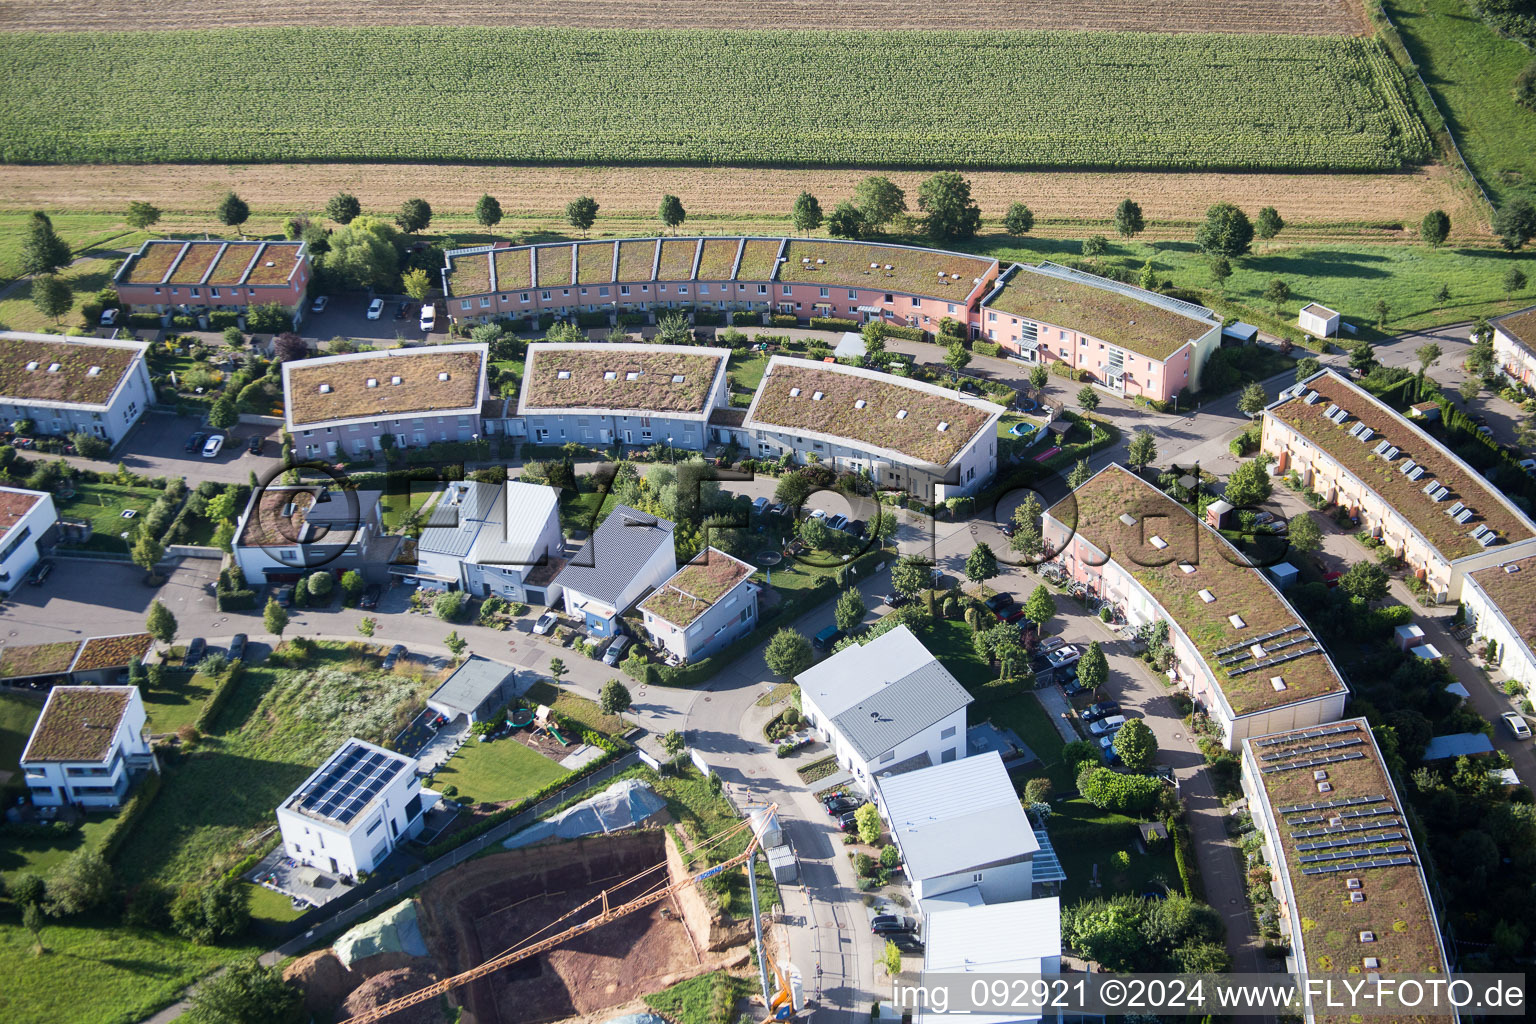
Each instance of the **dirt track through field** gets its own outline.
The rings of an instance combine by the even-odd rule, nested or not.
[[[263,0],[211,6],[204,0],[0,0],[0,31],[46,31],[210,29],[261,26],[373,26],[382,25],[555,26],[620,29],[706,28],[729,29],[822,29],[860,27],[895,29],[1038,29],[1309,34],[1364,34],[1368,28],[1360,0],[1079,0],[981,0],[966,4],[937,4],[929,0],[865,0],[852,9],[824,0],[668,0],[664,3],[637,4],[612,0],[504,0],[461,0],[432,4],[399,0]]]
[[[625,223],[653,231],[657,205],[664,192],[679,195],[689,215],[689,226],[711,231],[736,231],[784,217],[802,189],[814,193],[827,211],[849,196],[868,170],[778,170],[735,168],[617,168],[362,164],[222,166],[208,165],[11,166],[0,168],[0,208],[121,212],[131,200],[149,200],[167,213],[162,229],[185,224],[211,229],[210,212],[223,193],[234,190],[252,206],[253,219],[321,209],[338,190],[357,194],[365,210],[393,212],[406,197],[427,198],[439,220],[463,220],[484,191],[499,197],[507,217],[498,232],[560,228],[566,203],[580,195],[591,195],[600,203],[597,231],[606,233]],[[1135,198],[1152,224],[1197,221],[1212,202],[1235,201],[1251,213],[1272,204],[1292,226],[1401,223],[1411,231],[1429,209],[1446,209],[1460,239],[1483,237],[1479,213],[1464,191],[1453,187],[1449,173],[1438,166],[1411,173],[1372,175],[1169,173],[980,172],[967,174],[984,217],[995,222],[1015,200],[1027,203],[1036,215],[1039,233],[1050,233],[1049,222],[1107,222],[1121,198]],[[911,208],[923,173],[883,171],[906,191]]]

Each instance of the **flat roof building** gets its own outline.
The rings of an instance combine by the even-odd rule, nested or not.
[[[0,405],[9,406],[7,421],[30,420],[36,433],[58,436],[79,432],[101,438],[114,445],[124,437],[155,398],[145,359],[149,342],[37,334],[0,331]]]
[[[53,686],[18,762],[31,800],[40,807],[72,805],[95,809],[118,807],[126,796],[133,774],[159,769],[144,733],[146,714],[137,686]]]

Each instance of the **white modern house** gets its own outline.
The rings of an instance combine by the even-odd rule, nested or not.
[[[657,587],[677,571],[673,538],[674,523],[618,504],[573,558],[562,569],[554,581],[561,591],[567,613],[582,620],[587,630],[595,636],[611,636],[617,631],[619,617],[651,588]]]
[[[276,809],[276,815],[288,857],[333,875],[350,876],[374,871],[399,844],[420,833],[423,815],[437,803],[440,794],[422,788],[415,760],[354,737],[344,742],[337,751]]]
[[[402,538],[384,535],[379,505],[384,492],[376,490],[333,489],[323,484],[261,487],[254,491],[236,526],[233,555],[249,584],[292,583],[301,575],[324,569],[335,572],[356,569],[371,583],[387,579],[389,559]]]
[[[998,753],[993,751],[879,779],[879,802],[901,856],[914,896],[926,915],[930,898],[973,890],[981,903],[990,904],[1030,899],[1033,887],[1033,858],[1041,846]]]
[[[1528,386],[1536,386],[1536,306],[1532,306],[1492,319],[1494,356],[1497,364],[1506,374]]]
[[[877,794],[877,785],[884,777],[961,759],[966,755],[967,707],[973,699],[904,624],[862,645],[849,646],[797,676],[806,722],[827,741],[840,765],[852,773],[869,793]]]
[[[654,644],[686,661],[704,658],[753,630],[757,623],[757,586],[749,581],[756,568],[747,563],[713,547],[708,547],[643,600],[639,607],[646,630]]]
[[[0,593],[8,593],[22,581],[40,558],[39,544],[49,537],[58,519],[52,497],[49,493],[0,486]]]
[[[154,394],[145,360],[149,342],[72,337],[0,331],[0,417],[6,422],[31,421],[36,433],[60,436],[75,432],[93,435],[114,445],[126,435],[153,401]]]
[[[1536,691],[1536,556],[1529,556],[1472,572],[1466,576],[1461,598],[1469,622],[1474,626],[1478,637],[1497,644],[1496,665],[1508,677],[1524,686],[1528,695]]]
[[[91,809],[119,807],[127,793],[132,775],[159,768],[144,736],[146,714],[137,686],[62,686],[53,687],[19,761],[31,801],[40,807],[74,805]]]
[[[1335,336],[1339,331],[1340,316],[1338,312],[1316,303],[1310,303],[1299,311],[1298,325],[1301,330],[1316,337],[1326,338]]]
[[[502,485],[460,480],[449,484],[433,508],[416,546],[417,565],[397,567],[397,571],[429,587],[448,588],[458,587],[474,597],[496,596],[537,605],[551,605],[559,599],[560,591],[553,581],[563,566],[563,540],[558,513],[559,491],[550,487],[509,480]]]
[[[999,975],[1059,975],[1061,968],[1061,928],[1059,899],[1054,897],[945,910],[929,917],[925,924],[924,972],[928,974],[968,974],[991,977]],[[914,1019],[921,1022],[950,1021],[978,1024],[1008,1024],[1060,1019],[1059,1015],[1022,1012],[974,1013],[937,1013],[929,1006],[901,1008],[915,1010]]]

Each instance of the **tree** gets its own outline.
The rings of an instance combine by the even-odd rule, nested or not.
[[[1130,239],[1145,229],[1145,223],[1141,207],[1133,200],[1127,198],[1120,201],[1114,213],[1113,221],[1116,231],[1124,238]]]
[[[1050,778],[1042,776],[1029,779],[1024,788],[1023,800],[1025,804],[1043,803],[1049,800],[1054,788]]]
[[[862,621],[867,609],[860,592],[855,588],[849,587],[839,597],[834,608],[834,621],[838,629],[850,634]]]
[[[239,420],[239,414],[234,401],[226,391],[215,401],[210,409],[208,424],[216,430],[225,430],[235,425]]]
[[[919,188],[918,205],[925,215],[923,224],[925,233],[934,241],[949,242],[969,240],[979,229],[981,218],[979,206],[972,200],[970,182],[958,172],[941,172],[926,179]]]
[[[24,907],[29,906],[44,907],[46,900],[46,883],[42,877],[25,871],[15,876],[8,886],[11,900],[18,906]]]
[[[1443,282],[1438,286],[1434,296],[1434,300],[1438,306],[1443,306],[1447,304],[1451,297],[1451,291],[1448,285]]]
[[[810,643],[803,635],[793,629],[785,627],[779,630],[770,640],[765,650],[764,657],[767,667],[781,678],[790,679],[804,671],[812,663],[814,656]]]
[[[190,1024],[301,1024],[309,1018],[304,1009],[302,992],[284,982],[281,968],[263,966],[253,958],[230,965],[224,972],[212,976],[198,987],[184,1018]]]
[[[333,590],[334,581],[330,573],[325,570],[318,570],[305,578],[305,587],[308,594],[319,599],[327,598]]]
[[[893,588],[900,594],[910,599],[932,584],[932,563],[919,555],[906,555],[898,559],[894,564],[891,571],[891,580]]]
[[[1533,237],[1536,237],[1536,209],[1527,199],[1517,198],[1508,202],[1497,211],[1493,219],[1493,229],[1495,234],[1500,236],[1501,244],[1507,249],[1512,251],[1520,248]]]
[[[1068,475],[1067,481],[1068,487],[1074,490],[1089,480],[1092,475],[1088,460],[1085,456],[1078,461]]]
[[[77,850],[47,880],[46,910],[52,916],[68,916],[83,913],[103,905],[113,893],[115,881],[111,867],[100,852],[87,848]]]
[[[1349,367],[1362,373],[1368,372],[1377,363],[1371,343],[1365,339],[1361,339],[1351,348],[1348,360]]]
[[[1272,206],[1266,206],[1259,211],[1255,223],[1255,233],[1260,239],[1269,240],[1277,236],[1284,228],[1284,222],[1276,209]]]
[[[662,736],[661,743],[664,750],[670,757],[675,758],[682,754],[686,745],[684,738],[676,729],[669,731]]]
[[[824,551],[829,550],[834,542],[834,532],[827,526],[824,518],[818,517],[810,517],[801,523],[799,530],[800,539],[811,549]]]
[[[793,471],[781,476],[775,488],[775,501],[791,508],[797,509],[804,504],[813,488],[809,479],[804,473]]]
[[[875,175],[865,178],[856,186],[853,203],[861,217],[863,224],[875,231],[882,231],[897,215],[906,211],[905,192],[886,177]]]
[[[1442,351],[1439,345],[1432,342],[1418,347],[1414,352],[1420,366],[1419,375],[1421,379],[1426,375],[1428,370],[1442,356]]]
[[[1308,356],[1298,360],[1295,367],[1296,379],[1298,383],[1316,374],[1322,369],[1321,363],[1317,358]]]
[[[67,243],[57,234],[49,217],[41,211],[35,211],[28,220],[20,251],[20,270],[26,275],[50,275],[71,263],[71,252]]]
[[[965,576],[971,581],[979,584],[998,575],[998,565],[995,553],[987,542],[979,542],[965,560]]]
[[[1125,766],[1135,772],[1146,772],[1153,766],[1158,748],[1157,741],[1151,729],[1140,719],[1130,719],[1115,735],[1113,747]]]
[[[137,532],[131,551],[131,560],[148,573],[153,573],[164,555],[164,548],[158,539],[147,529],[141,528]]]
[[[1479,394],[1482,388],[1480,378],[1469,374],[1458,386],[1458,393],[1462,398],[1465,405],[1469,405],[1471,400]]]
[[[308,358],[310,353],[307,342],[299,335],[288,330],[273,337],[274,359],[278,363]]]
[[[626,686],[617,678],[610,678],[603,685],[600,691],[599,705],[603,713],[607,715],[619,715],[631,708],[633,701],[630,692]]]
[[[1319,550],[1322,544],[1321,531],[1314,518],[1309,514],[1303,514],[1295,519],[1291,520],[1288,535],[1291,546],[1300,553],[1308,554]]]
[[[971,355],[962,342],[957,339],[947,346],[943,362],[953,371],[958,372],[966,367],[971,362]]]
[[[1043,364],[1037,364],[1029,370],[1028,378],[1032,388],[1038,392],[1043,391],[1048,379],[1048,372]]]
[[[581,196],[569,202],[566,207],[566,217],[569,224],[582,232],[584,237],[595,222],[600,206],[594,198],[589,196]]]
[[[1514,293],[1522,291],[1528,283],[1527,276],[1520,268],[1512,266],[1504,274],[1502,282],[1507,297],[1513,297]]]
[[[1098,641],[1092,641],[1078,661],[1078,678],[1080,683],[1091,691],[1096,690],[1107,682],[1109,674],[1108,662]]]
[[[69,284],[61,278],[51,273],[31,279],[30,294],[34,307],[42,314],[57,322],[73,308],[74,296]]]
[[[1034,216],[1030,208],[1022,202],[1013,202],[1004,215],[1003,222],[1004,229],[1009,235],[1017,237],[1022,236],[1031,231],[1034,223]]]
[[[807,191],[802,191],[796,199],[792,207],[791,220],[797,231],[808,233],[820,227],[823,221],[823,211],[816,197]]]
[[[1385,569],[1376,562],[1361,561],[1350,566],[1338,580],[1339,587],[1347,594],[1369,604],[1385,598],[1389,591],[1389,578]]]
[[[22,922],[25,929],[32,935],[34,955],[42,955],[47,951],[42,939],[42,931],[44,920],[44,915],[41,907],[33,903],[27,903],[22,906]]]
[[[269,597],[263,613],[264,629],[280,639],[289,621],[288,612],[273,598]]]
[[[1234,258],[1246,255],[1250,250],[1253,234],[1252,224],[1242,210],[1230,203],[1220,203],[1209,207],[1204,223],[1197,229],[1195,240],[1198,246],[1208,255]]]
[[[1103,255],[1107,251],[1108,245],[1107,239],[1101,235],[1094,235],[1085,239],[1082,244],[1082,255],[1088,258],[1096,258]]]
[[[885,323],[879,320],[872,320],[864,325],[861,331],[861,337],[866,349],[865,353],[866,365],[883,357],[886,352],[886,335],[887,331]]]
[[[845,201],[838,204],[826,220],[828,232],[832,237],[857,240],[865,235],[867,227],[864,216],[852,202]]]
[[[1451,222],[1447,214],[1442,210],[1437,209],[1429,212],[1425,215],[1420,224],[1420,234],[1423,241],[1432,248],[1438,247],[1446,241],[1451,227]]]
[[[1384,330],[1390,311],[1390,307],[1386,300],[1378,297],[1375,301],[1373,307],[1375,327],[1379,330]]]
[[[1241,394],[1238,403],[1238,410],[1251,416],[1255,416],[1270,402],[1262,384],[1256,381],[1247,385]]]
[[[1091,413],[1099,406],[1100,400],[1097,391],[1090,385],[1084,385],[1077,394],[1077,402],[1084,411]]]
[[[679,198],[675,195],[667,194],[662,197],[659,205],[658,216],[664,225],[675,233],[675,229],[686,221],[686,212]]]
[[[900,974],[902,963],[902,955],[900,950],[892,940],[888,938],[885,943],[881,958],[881,962],[886,969],[888,977],[894,978]],[[891,850],[895,847],[886,847]]]
[[[128,205],[124,220],[131,227],[137,230],[144,230],[154,225],[160,220],[161,212],[157,206],[145,201],[131,201]]]
[[[450,652],[457,661],[463,654],[468,645],[468,640],[458,634],[456,630],[452,630],[444,639],[444,645]]]
[[[477,223],[485,227],[490,228],[498,224],[503,218],[502,208],[498,200],[487,193],[482,195],[475,205],[475,215]]]
[[[878,810],[873,803],[864,803],[855,812],[856,823],[860,840],[866,844],[871,845],[878,841],[883,830]]]
[[[228,227],[239,228],[248,220],[250,211],[248,204],[231,190],[220,200],[215,209],[215,214],[220,223]]]
[[[551,658],[549,665],[549,673],[558,688],[560,678],[567,674],[568,670],[561,658]]]
[[[1144,264],[1137,284],[1144,290],[1151,291],[1155,290],[1156,286],[1156,275],[1150,257]]]
[[[1056,606],[1054,597],[1044,584],[1039,584],[1034,590],[1026,601],[1024,609],[1027,618],[1041,627],[1056,614]]]
[[[402,275],[402,286],[407,295],[417,302],[423,302],[433,289],[432,279],[424,269],[414,268]]]
[[[1135,468],[1140,470],[1156,461],[1158,452],[1155,440],[1150,431],[1145,428],[1138,428],[1134,433],[1127,450],[1127,460]]]
[[[1238,508],[1255,506],[1268,499],[1272,492],[1272,481],[1266,469],[1266,459],[1260,458],[1240,464],[1229,476],[1223,493],[1225,500]]]
[[[152,603],[146,617],[146,629],[155,639],[164,644],[171,644],[178,630],[178,623],[173,613],[160,601],[156,599]]]
[[[428,227],[432,218],[432,208],[426,200],[419,198],[410,198],[403,202],[394,220],[401,230],[408,234],[417,234]]]
[[[1224,283],[1232,274],[1232,268],[1229,260],[1224,256],[1218,255],[1210,261],[1210,273],[1219,291],[1224,288]]]
[[[359,216],[331,236],[329,249],[320,259],[321,268],[342,288],[361,290],[387,287],[395,280],[400,264],[400,254],[405,242],[395,225],[375,217]]]
[[[370,638],[374,636],[377,628],[377,619],[365,616],[358,621],[357,630],[361,636]]]
[[[325,213],[328,218],[344,226],[349,224],[360,215],[361,211],[360,203],[355,196],[345,192],[339,192],[327,202]]]
[[[241,935],[248,927],[250,916],[250,888],[236,876],[224,873],[214,882],[189,885],[181,891],[171,908],[172,921],[178,933],[198,944],[205,945]]]
[[[1290,298],[1291,292],[1289,285],[1281,279],[1275,278],[1268,285],[1264,294],[1264,298],[1271,303],[1277,316],[1281,313],[1281,306]]]

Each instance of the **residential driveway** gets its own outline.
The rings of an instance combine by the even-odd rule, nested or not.
[[[247,482],[252,471],[263,481],[280,468],[280,429],[275,425],[240,423],[224,432],[227,441],[218,456],[210,459],[185,451],[186,442],[195,432],[212,433],[203,418],[151,411],[146,414],[107,460],[99,461],[70,456],[65,460],[79,467],[109,474],[115,472],[119,461],[135,474],[146,477],[183,478],[194,488],[199,481],[210,480],[224,483]],[[262,455],[251,455],[244,447],[253,433],[265,438]]]
[[[57,557],[55,570],[42,586],[17,586],[0,610],[0,639],[12,644],[42,643],[95,635],[108,635],[142,631],[150,604],[158,596],[176,616],[186,637],[194,634],[189,630],[206,628],[225,616],[217,612],[213,597],[205,588],[217,580],[218,561],[187,559],[175,568],[161,588],[146,587],[144,570],[129,563]],[[229,633],[242,631],[240,627],[228,629]]]
[[[361,293],[332,294],[326,310],[318,315],[307,311],[299,330],[301,335],[319,347],[337,336],[387,346],[407,342],[420,342],[424,336],[419,327],[419,304],[411,300],[412,312],[408,318],[399,320],[393,319],[404,298],[383,296],[386,304],[379,320],[367,320],[366,313],[371,296]],[[439,301],[439,321],[446,321]],[[442,340],[439,334],[433,334],[434,340]]]

